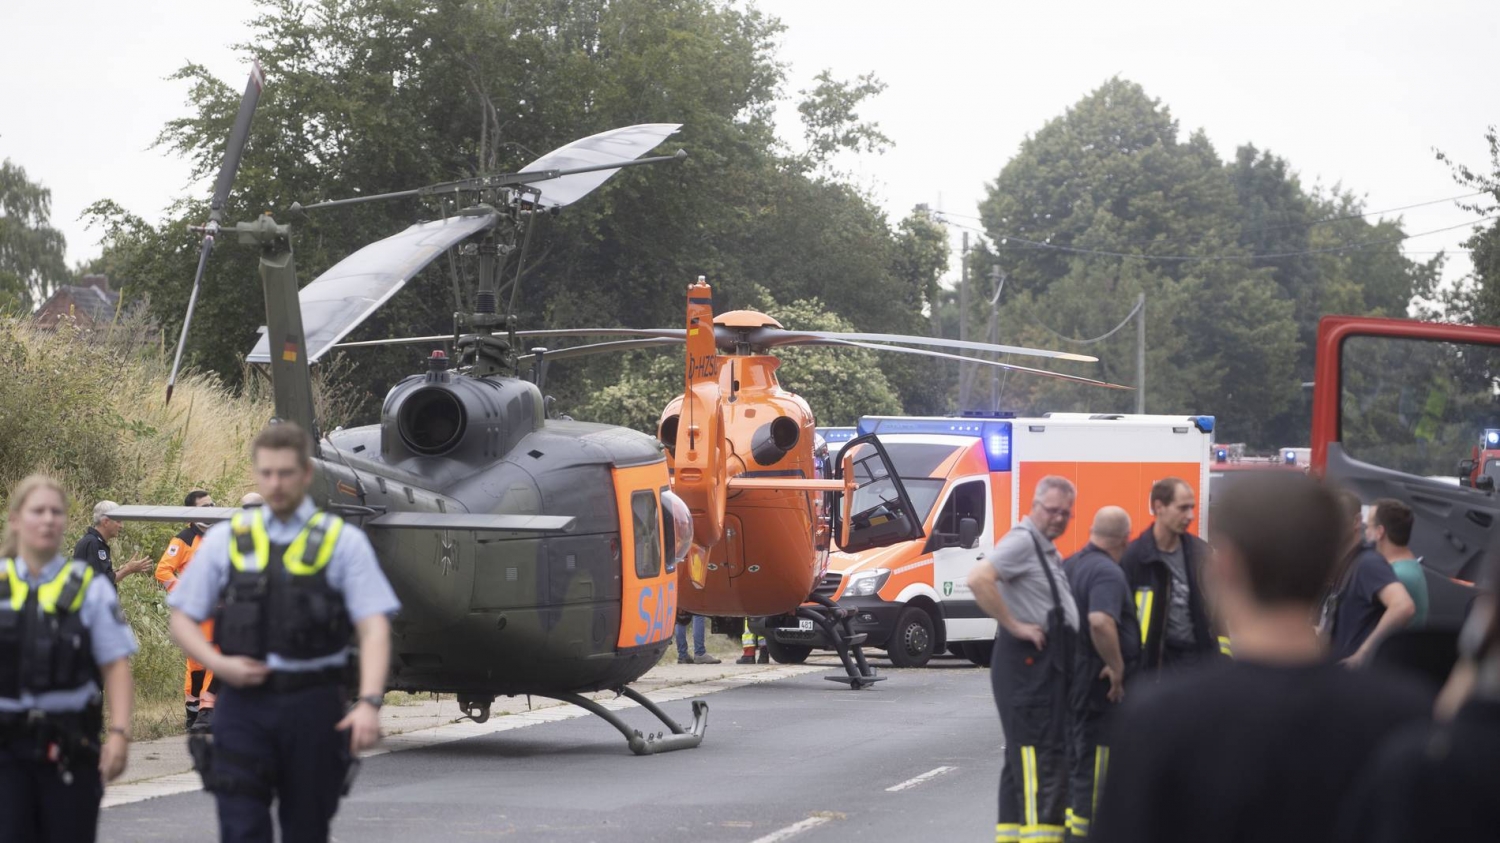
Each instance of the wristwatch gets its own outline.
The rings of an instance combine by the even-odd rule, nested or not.
[[[362,702],[368,704],[378,711],[383,706],[383,695],[376,694],[366,695],[358,697],[357,702]]]

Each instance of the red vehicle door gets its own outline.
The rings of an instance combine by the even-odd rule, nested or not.
[[[1500,428],[1500,329],[1390,319],[1329,316],[1319,326],[1313,409],[1312,470],[1357,493],[1367,505],[1379,498],[1396,498],[1411,507],[1417,518],[1411,545],[1426,569],[1430,598],[1429,625],[1441,629],[1458,628],[1476,591],[1467,585],[1479,579],[1485,555],[1496,542],[1500,503],[1493,490],[1475,489],[1459,484],[1460,463],[1469,457],[1488,429]]]

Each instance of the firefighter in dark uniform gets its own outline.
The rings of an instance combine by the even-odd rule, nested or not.
[[[1202,592],[1204,568],[1211,552],[1207,542],[1187,531],[1196,514],[1196,496],[1191,486],[1183,480],[1169,477],[1155,482],[1150,493],[1150,506],[1154,521],[1128,547],[1120,563],[1133,592],[1137,615],[1142,629],[1142,673],[1158,679],[1163,672],[1186,668],[1230,654],[1228,637],[1216,633]]]
[[[1068,760],[1069,692],[1079,617],[1054,540],[1067,530],[1077,489],[1065,478],[1050,475],[1038,481],[1031,510],[970,573],[967,582],[979,607],[999,623],[991,664],[992,687],[1006,743],[999,785],[997,843],[1062,843],[1069,776]]]
[[[6,537],[0,556],[0,795],[0,842],[13,843],[94,841],[104,783],[121,775],[127,762],[133,692],[129,660],[137,645],[121,613],[114,588],[85,561],[67,561],[60,554],[67,509],[65,495],[56,481],[37,475],[25,479],[11,492]],[[105,731],[100,696],[101,687],[109,695],[111,723]]]
[[[282,842],[325,841],[356,754],[379,739],[379,714],[390,656],[389,615],[400,607],[364,533],[331,514],[318,511],[306,494],[313,478],[310,436],[293,423],[268,426],[252,443],[252,465],[265,507],[244,511],[208,530],[189,569],[169,597],[172,635],[187,655],[212,669],[221,682],[210,743],[201,734],[193,744],[196,764],[217,801],[221,841],[272,841],[271,802],[277,799]],[[357,633],[359,646],[358,701],[348,709],[343,684],[351,636]],[[203,636],[200,623],[214,615],[217,650]]]
[[[106,514],[119,507],[115,502],[106,500],[98,503],[93,510],[92,524],[75,545],[72,558],[87,562],[95,568],[96,572],[114,585],[131,574],[144,573],[152,568],[150,558],[143,556],[134,559],[117,569],[113,568],[112,551],[108,542],[119,535],[122,523],[111,519]]]
[[[1072,718],[1070,725],[1071,771],[1066,823],[1069,840],[1087,840],[1109,769],[1110,749],[1107,728],[1139,663],[1140,634],[1127,583],[1118,563],[1130,541],[1130,518],[1121,507],[1105,506],[1095,514],[1087,545],[1063,563],[1078,607],[1081,625],[1088,634],[1080,634],[1070,695]]]

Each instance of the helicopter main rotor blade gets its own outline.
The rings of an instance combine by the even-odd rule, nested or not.
[[[206,266],[221,225],[224,209],[248,139],[250,126],[264,83],[264,74],[257,60],[253,65],[225,151],[225,157],[216,180],[215,190],[211,200],[209,220],[201,229],[204,235],[200,249],[200,255],[166,391],[166,404],[170,403],[178,376],[187,338]]]
[[[832,340],[824,342],[829,345],[842,345],[878,351],[904,353],[992,366],[1010,371],[1032,374],[1078,383],[1112,389],[1130,390],[1134,388],[1089,378],[984,359],[921,349],[861,342]]]
[[[549,180],[542,185],[538,204],[545,207],[562,207],[577,201],[597,188],[618,171],[618,162],[636,159],[655,148],[683,125],[659,123],[634,125],[606,131],[574,141],[550,152],[521,168],[521,173],[553,170],[576,171],[572,174]]]
[[[746,337],[751,345],[770,347],[801,344],[807,339],[823,339],[844,340],[856,342],[897,343],[907,345],[919,345],[994,353],[1013,354],[1079,362],[1097,362],[1097,357],[1073,353],[979,342],[907,335],[876,333],[814,331],[795,331],[771,328],[758,328],[749,332]]]
[[[679,340],[685,337],[685,329],[588,328],[584,329],[542,329],[517,331],[516,336],[523,338],[584,337],[593,336],[618,336],[647,337]],[[433,343],[453,340],[452,334],[336,343],[333,347],[341,349],[395,345]],[[491,336],[509,336],[505,331],[493,332]]]
[[[595,354],[657,347],[684,343],[684,338],[647,338],[599,343],[555,349],[546,349],[541,356],[548,362],[572,358],[588,356]],[[518,363],[534,363],[539,355],[535,353],[517,356]]]
[[[450,217],[443,220],[418,223],[397,234],[367,245],[342,260],[301,290],[298,297],[304,325],[308,363],[316,362],[402,288],[414,276],[451,246],[496,224],[496,215],[487,213]],[[246,360],[251,363],[270,363],[270,339],[263,333]],[[450,336],[424,340],[430,342],[452,338]]]

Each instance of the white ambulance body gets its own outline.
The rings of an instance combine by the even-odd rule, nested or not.
[[[1050,414],[1040,418],[923,417],[864,417],[856,433],[874,433],[890,455],[909,497],[923,520],[926,538],[854,554],[835,551],[817,592],[858,610],[853,631],[867,634],[865,646],[886,651],[897,666],[918,666],[945,649],[979,663],[987,663],[997,624],[980,610],[966,584],[969,571],[1030,508],[1037,481],[1050,474],[1068,477],[1078,488],[1071,527],[1056,542],[1064,558],[1084,546],[1094,514],[1105,505],[1121,506],[1131,515],[1133,536],[1150,524],[1149,489],[1156,480],[1178,476],[1193,488],[1200,505],[1192,532],[1206,532],[1208,478],[1211,461],[1213,418],[1204,416]],[[773,655],[782,661],[799,661],[828,643],[793,620],[766,619]],[[843,427],[820,430],[833,458],[856,431]]]

